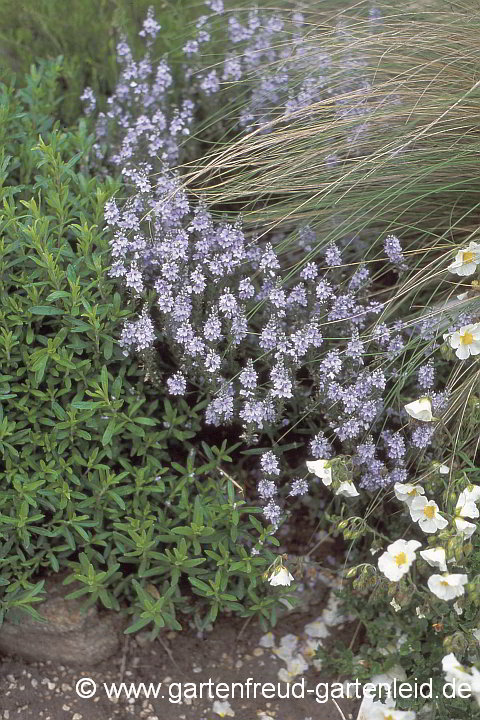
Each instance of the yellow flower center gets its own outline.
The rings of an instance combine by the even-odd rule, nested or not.
[[[471,332],[465,332],[460,338],[461,344],[465,345],[469,345],[473,343],[474,342],[474,338]]]
[[[390,713],[388,716],[384,716],[384,720],[394,720],[393,716]]]
[[[446,581],[441,581],[440,585],[441,584],[443,586],[449,586],[449,583]]]
[[[428,519],[432,519],[435,517],[436,509],[434,506],[426,505],[423,510],[424,514]]]
[[[397,566],[400,566],[406,563],[407,563],[407,557],[405,553],[401,552],[394,557]]]
[[[414,488],[406,494],[408,494],[410,496],[416,496],[418,492],[416,488]]]
[[[474,252],[468,251],[464,251],[462,255],[463,257],[463,263],[470,263],[474,260],[475,256]]]

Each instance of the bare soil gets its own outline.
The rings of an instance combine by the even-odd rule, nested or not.
[[[70,667],[52,662],[30,663],[13,658],[4,658],[0,668],[0,719],[5,720],[31,720],[110,720],[140,718],[147,720],[216,720],[222,716],[205,690],[207,697],[179,702],[169,701],[178,697],[178,683],[208,683],[210,677],[214,683],[244,683],[249,677],[259,683],[279,683],[278,672],[285,664],[270,648],[260,647],[259,642],[264,633],[259,626],[249,625],[242,634],[243,620],[222,618],[215,624],[215,630],[200,638],[194,630],[177,633],[169,632],[148,644],[144,635],[127,639],[117,657],[99,664]],[[253,699],[251,690],[250,699],[230,698],[229,717],[246,720],[343,720],[338,707],[331,701],[320,704],[316,702],[314,689],[317,684],[337,680],[310,666],[305,673],[292,679],[292,683],[304,679],[306,689],[312,690],[300,699]],[[296,613],[284,617],[273,631],[276,646],[287,633],[302,639],[305,625],[321,615],[323,604],[310,606],[308,613]],[[146,697],[108,699],[102,684],[121,683],[162,683],[161,695],[155,699]],[[76,683],[82,678],[89,678],[96,683],[97,691],[93,698],[80,698],[76,692]],[[356,718],[359,704],[358,700],[337,700],[346,719]],[[352,624],[332,628],[331,642],[339,635],[344,639],[352,634]]]

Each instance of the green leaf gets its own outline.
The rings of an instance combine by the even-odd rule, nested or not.
[[[57,315],[63,315],[64,311],[60,309],[53,306],[33,306],[28,309],[32,314],[41,315],[48,315],[52,316]]]
[[[103,348],[103,353],[104,357],[106,360],[110,360],[112,356],[113,352],[113,341],[111,339],[105,340]]]
[[[48,301],[52,301],[61,298],[66,298],[71,296],[71,293],[64,291],[58,290],[49,294],[46,299]]]
[[[152,618],[145,617],[141,617],[124,631],[124,634],[128,634],[136,632],[152,622]]]
[[[183,535],[188,537],[192,537],[193,536],[193,532],[191,528],[187,526],[179,526],[172,528],[172,533]]]
[[[136,417],[135,419],[134,417],[134,422],[142,425],[155,426],[157,425],[157,421],[151,418],[145,417]]]
[[[209,596],[210,596],[214,593],[213,592],[212,588],[202,581],[197,578],[193,577],[189,577],[189,580],[192,585],[203,592]]]
[[[43,379],[45,370],[49,359],[48,355],[44,355],[38,359],[31,368],[35,371],[35,378],[37,383],[40,383]]]
[[[72,401],[71,406],[76,409],[87,410],[94,409],[100,406],[102,406],[105,404],[101,401],[81,401],[75,400],[77,401]]]
[[[103,446],[108,445],[110,442],[117,428],[116,418],[112,418],[109,422],[103,434],[102,438],[102,442]]]

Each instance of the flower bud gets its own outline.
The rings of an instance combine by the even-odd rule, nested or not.
[[[458,547],[458,541],[456,537],[452,538],[450,538],[447,543],[446,551],[447,561],[452,559],[455,555],[456,551]]]
[[[444,638],[443,645],[445,649],[448,653],[452,652],[457,655],[463,655],[468,645],[468,641],[465,635],[462,631],[458,631],[451,635]]]

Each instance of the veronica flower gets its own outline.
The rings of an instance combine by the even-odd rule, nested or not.
[[[277,475],[280,473],[280,469],[277,457],[276,457],[272,451],[268,451],[263,453],[260,460],[261,467],[264,472],[271,475]]]
[[[436,574],[429,577],[427,584],[431,592],[439,598],[447,601],[459,597],[464,594],[464,586],[468,581],[468,576],[465,574],[446,574],[440,575]]]
[[[437,531],[437,529],[443,529],[448,525],[448,521],[440,515],[438,505],[432,500],[428,501],[424,496],[417,496],[412,502],[410,506],[410,515],[415,522],[418,522],[422,530],[427,533],[433,533]]]
[[[461,276],[465,276],[472,275],[476,270],[477,266],[480,262],[480,244],[471,241],[465,249],[458,251],[453,262],[446,268],[451,272]]]
[[[378,568],[390,581],[399,581],[409,570],[416,557],[414,552],[421,546],[420,542],[415,540],[407,541],[400,539],[388,546],[386,551],[380,557],[378,561]]]
[[[181,372],[177,372],[177,373],[168,379],[167,380],[167,386],[170,393],[174,395],[184,395],[186,390],[186,382],[185,378]]]
[[[404,261],[404,257],[401,245],[399,240],[395,235],[390,235],[385,238],[384,243],[384,249],[388,258],[392,263],[397,265],[401,269],[406,269],[407,267]]]
[[[304,479],[298,478],[292,479],[291,489],[288,496],[300,496],[306,494],[308,491],[308,482]]]
[[[476,355],[480,354],[480,323],[474,323],[462,327],[457,331],[444,334],[444,339],[448,341],[449,345],[456,350],[455,355],[462,360],[468,359],[469,355]]]
[[[422,397],[417,400],[405,405],[404,407],[408,414],[415,419],[426,422],[430,422],[433,420],[432,407],[431,400],[427,397]]]

